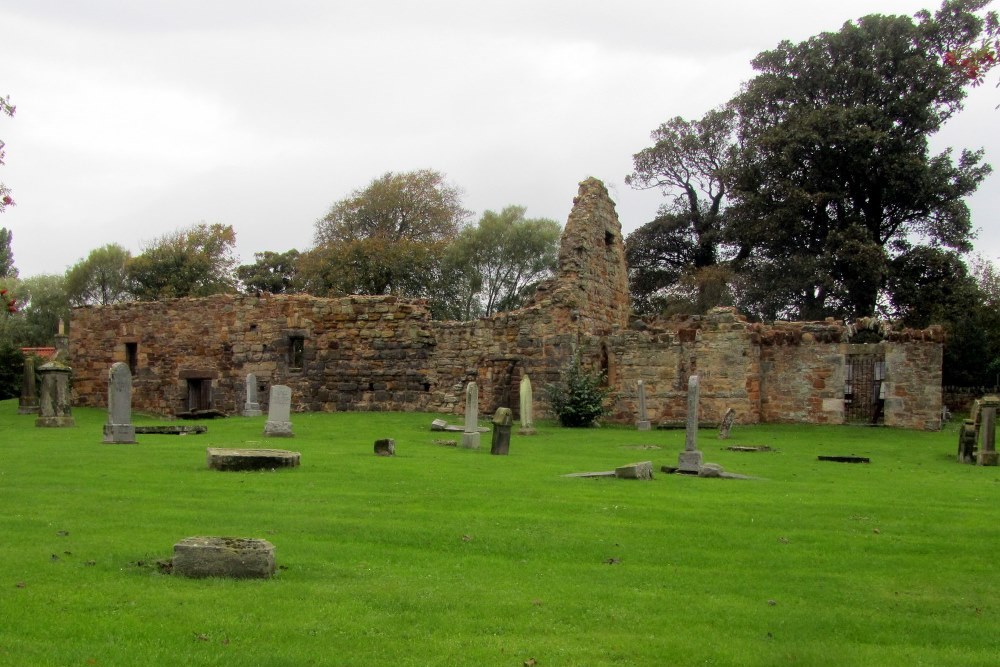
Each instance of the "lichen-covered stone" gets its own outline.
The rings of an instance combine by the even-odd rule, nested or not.
[[[275,546],[264,539],[225,537],[189,537],[175,544],[172,562],[172,574],[195,578],[214,577],[245,578],[270,578],[275,572]]]

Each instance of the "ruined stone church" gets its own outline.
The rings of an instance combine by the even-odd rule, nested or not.
[[[688,377],[699,375],[701,421],[714,423],[731,407],[738,422],[873,423],[920,429],[941,428],[942,329],[895,331],[879,321],[750,323],[729,307],[686,318],[636,318],[631,312],[621,224],[604,184],[594,178],[583,181],[562,235],[556,276],[540,285],[528,307],[468,322],[433,321],[425,302],[387,296],[227,295],[77,308],[73,312],[70,339],[75,405],[98,407],[106,403],[108,369],[116,361],[126,362],[133,371],[134,408],[164,416],[211,411],[238,415],[245,399],[245,377],[253,372],[263,399],[270,384],[291,386],[295,411],[423,411],[460,415],[466,382],[478,382],[482,411],[491,413],[500,406],[518,410],[517,387],[527,373],[536,389],[537,415],[546,416],[545,386],[557,382],[575,355],[603,376],[612,391],[608,420],[629,423],[636,420],[638,381],[644,381],[648,416],[654,424],[684,421]],[[854,343],[857,332],[878,332],[876,343]]]

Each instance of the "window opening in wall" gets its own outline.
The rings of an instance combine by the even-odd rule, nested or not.
[[[211,379],[191,378],[187,380],[187,407],[189,412],[191,412],[211,409]]]
[[[606,231],[604,239],[606,246],[612,246],[614,242],[614,234],[610,231]]]
[[[291,369],[302,369],[304,365],[304,337],[300,336],[289,336],[289,351],[288,364]]]
[[[137,374],[138,360],[138,344],[135,342],[125,342],[126,362],[132,375]]]
[[[599,371],[601,375],[601,386],[608,387],[611,381],[610,374],[610,359],[608,349],[606,344],[602,343],[599,362],[600,366]]]
[[[862,424],[884,424],[884,410],[886,365],[884,359],[878,355],[851,355],[846,358],[844,395],[845,421],[849,423]]]

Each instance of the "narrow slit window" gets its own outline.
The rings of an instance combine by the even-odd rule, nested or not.
[[[302,369],[304,365],[304,337],[300,336],[291,336],[289,339],[289,353],[288,364],[291,369]]]

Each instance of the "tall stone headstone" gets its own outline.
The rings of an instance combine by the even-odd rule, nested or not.
[[[647,411],[644,380],[638,380],[637,384],[638,400],[639,416],[636,422],[637,431],[647,431],[651,430],[651,423],[648,418]]]
[[[995,426],[997,411],[997,407],[993,404],[984,403],[982,409],[981,446],[976,455],[976,461],[978,465],[985,466],[997,466],[1000,462],[1000,458],[996,449],[995,438]]]
[[[533,418],[533,398],[531,382],[529,377],[526,373],[522,379],[519,386],[520,427],[518,431],[519,435],[532,435],[536,434]]]
[[[474,382],[468,382],[466,389],[466,393],[464,430],[462,435],[461,446],[465,448],[474,449],[478,449],[480,445],[480,434],[478,430],[478,385]]]
[[[696,473],[700,470],[703,460],[703,455],[697,448],[698,413],[699,399],[699,378],[695,374],[689,377],[688,392],[688,404],[685,443],[685,450],[679,454],[678,468],[681,472]]]
[[[18,414],[37,414],[39,411],[39,402],[37,391],[35,373],[35,356],[29,355],[24,358],[24,364],[21,397],[20,395],[19,403]]]
[[[293,437],[292,425],[290,419],[292,390],[287,386],[281,385],[272,385],[270,389],[268,418],[265,424],[264,436],[279,437]]]
[[[104,425],[103,442],[111,444],[135,444],[135,428],[131,420],[132,380],[131,371],[128,365],[121,362],[116,362],[109,371],[108,398],[108,422]]]
[[[248,417],[262,416],[262,412],[258,400],[258,393],[257,382],[255,374],[249,373],[246,378],[246,399],[244,409],[242,415]]]
[[[36,420],[36,427],[70,427],[75,426],[75,421],[71,415],[69,381],[73,369],[57,360],[42,365],[38,370],[41,377],[41,387],[39,409],[39,416]]]
[[[718,439],[729,439],[733,424],[735,420],[735,410],[732,408],[728,408],[723,417],[719,429]]]

